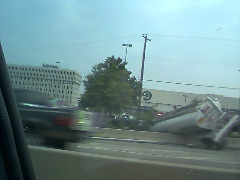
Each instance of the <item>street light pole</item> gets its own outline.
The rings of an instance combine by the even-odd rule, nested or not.
[[[127,59],[127,47],[126,45],[126,49],[125,58],[125,63],[127,61],[126,57]]]
[[[127,60],[127,49],[128,47],[132,47],[132,44],[123,44],[121,45],[126,47],[125,58],[125,63]]]
[[[141,70],[140,85],[140,92],[138,102],[138,109],[140,112],[141,103],[142,91],[143,85],[143,81],[144,69],[145,59],[146,47],[147,41],[151,41],[151,39],[148,39],[147,34],[143,34],[142,36],[144,39],[144,45],[143,52],[142,63]]]
[[[240,88],[239,91],[239,96],[238,109],[238,114],[240,118]],[[240,69],[237,71],[240,72]]]
[[[183,95],[185,99],[185,104],[186,106],[186,102],[188,95],[185,94]]]
[[[60,62],[58,61],[55,63],[58,64],[58,68],[60,68]]]

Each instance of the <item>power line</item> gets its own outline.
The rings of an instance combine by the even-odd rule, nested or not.
[[[152,80],[144,79],[144,81],[152,82],[163,83],[168,84],[183,85],[188,86],[203,87],[212,88],[225,89],[240,90],[240,87],[234,87],[218,86],[209,85],[197,84],[188,83],[174,82],[167,81],[157,80]]]
[[[8,50],[6,50],[10,52],[17,51],[22,51],[37,50],[47,49],[58,48],[64,47],[77,46],[86,45],[95,43],[99,43],[104,42],[117,40],[122,39],[134,37],[138,37],[140,35],[132,35],[128,36],[120,37],[105,39],[100,40],[85,42],[72,43],[68,44],[56,45],[41,47],[32,48],[24,49]]]
[[[177,62],[186,63],[190,63],[205,64],[212,64],[217,65],[215,64],[223,65],[234,66],[238,66],[238,64],[230,63],[228,63],[229,61],[226,63],[227,62],[222,62],[222,63],[218,61],[213,62],[209,61],[198,61],[185,58],[173,58],[165,57],[161,56],[163,57],[152,56],[148,56],[146,57],[147,59],[160,60],[162,62],[164,61],[168,63],[175,63],[177,60]],[[136,60],[142,57],[138,56],[131,56],[132,59],[136,59]]]
[[[159,34],[150,34],[153,36],[159,36],[164,37],[177,38],[190,39],[194,39],[207,40],[222,41],[233,41],[240,42],[240,39],[236,39],[220,38],[207,37],[193,36],[185,36],[175,35]]]
[[[138,37],[140,35],[129,35],[131,36],[127,36],[112,38],[99,40],[86,42],[82,42],[66,44],[56,45],[41,47],[32,48],[24,49],[6,50],[8,52],[21,51],[38,50],[49,49],[65,47],[78,46],[90,44],[111,41],[128,38],[134,37]],[[186,36],[175,35],[159,34],[150,34],[153,36],[157,36],[166,37],[175,38],[192,39],[210,40],[225,41],[231,41],[240,42],[240,39],[226,39],[222,38],[204,37]]]
[[[224,89],[239,90],[240,90],[240,87],[233,87],[217,86],[209,85],[195,84],[187,83],[173,82],[165,81],[149,80],[143,79],[143,81],[154,82],[160,83],[171,84],[180,85],[189,86],[202,87],[213,88]],[[90,84],[104,84],[104,82],[90,82],[92,83],[87,83]],[[120,81],[117,83],[127,83],[125,82],[120,82]],[[83,84],[82,81],[81,84]]]

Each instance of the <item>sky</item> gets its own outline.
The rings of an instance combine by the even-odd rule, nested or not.
[[[149,41],[147,43],[143,87],[149,89],[153,89],[206,94],[217,94],[232,97],[239,97],[240,89],[217,88],[221,87],[240,88],[240,0],[234,0],[123,0],[119,1],[111,0],[44,0],[40,1],[32,0],[20,0],[16,1],[10,0],[0,0],[0,37],[7,63],[41,66],[42,63],[55,64],[59,60],[61,68],[77,70],[84,77],[90,73],[92,66],[102,62],[108,57],[112,56],[125,58],[125,48],[122,43],[133,44],[128,48],[127,61],[127,67],[135,77],[140,78],[144,40],[141,34],[148,34]],[[187,84],[214,86],[210,88],[188,85],[182,85]]]

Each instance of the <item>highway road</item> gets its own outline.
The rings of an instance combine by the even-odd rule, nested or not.
[[[82,143],[76,144],[68,144],[66,148],[69,150],[88,153],[118,157],[123,158],[128,158],[142,160],[146,160],[154,162],[163,162],[163,164],[168,165],[179,167],[186,166],[199,169],[206,169],[219,168],[219,170],[227,172],[233,172],[240,171],[240,150],[227,149],[221,150],[223,151],[210,150],[198,147],[199,148],[194,148],[182,145],[162,145],[147,143],[140,143],[115,141],[97,140],[91,140]]]
[[[87,140],[80,143],[69,143],[66,145],[65,150],[58,150],[42,147],[40,148],[41,152],[41,158],[37,155],[40,151],[31,146],[31,152],[33,159],[35,169],[40,179],[57,179],[60,178],[75,179],[81,176],[85,179],[108,179],[161,179],[162,175],[168,179],[231,179],[235,180],[240,179],[240,150],[234,149],[224,149],[220,151],[206,149],[199,147],[190,147],[182,145],[167,145],[148,143],[127,142],[121,141],[99,140],[93,139],[91,140]],[[53,160],[47,163],[43,157],[48,156]],[[49,168],[53,168],[53,172],[57,172],[56,178],[55,175],[49,172]],[[31,142],[37,145],[42,145],[40,140]],[[53,164],[58,164],[56,169]],[[75,167],[79,167],[78,171]],[[64,166],[59,166],[60,163]],[[53,178],[47,178],[51,176]]]

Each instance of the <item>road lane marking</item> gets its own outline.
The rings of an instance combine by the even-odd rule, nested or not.
[[[71,151],[56,149],[48,148],[44,147],[30,146],[31,145],[28,146],[31,154],[32,151],[39,152],[52,153],[52,157],[53,156],[56,154],[61,154],[61,157],[65,155],[72,156],[82,156],[92,158],[107,159],[112,160],[123,161],[128,162],[145,164],[154,165],[165,166],[169,167],[186,168],[197,170],[214,171],[214,172],[225,173],[223,172],[229,173],[240,174],[240,173],[239,169],[221,168],[214,167],[210,167],[194,165],[182,164],[176,163],[162,162],[146,160],[142,160],[134,158],[116,157],[117,156],[102,155],[91,153],[79,152]]]
[[[103,147],[91,147],[78,145],[74,147],[83,148],[89,149],[102,150],[116,152],[121,152],[125,153],[134,154],[144,155],[153,156],[169,158],[183,159],[192,160],[199,160],[204,161],[217,162],[222,163],[235,164],[240,165],[240,163],[239,162],[227,161],[219,160],[211,158],[195,157],[180,157],[165,155],[157,154],[147,153],[143,153],[132,151],[130,151],[126,149],[107,148]]]

